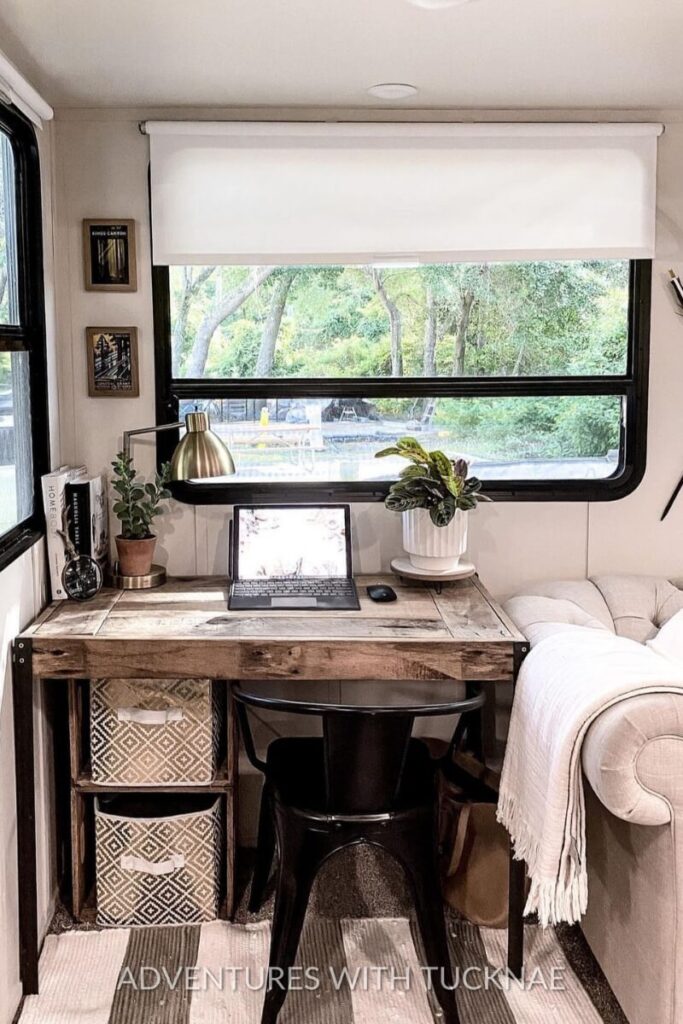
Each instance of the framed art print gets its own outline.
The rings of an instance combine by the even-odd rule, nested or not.
[[[136,327],[88,327],[86,331],[88,370],[88,397],[139,397],[139,387],[137,333]]]
[[[135,220],[118,220],[92,219],[83,221],[84,269],[86,291],[137,291],[137,281],[135,233]]]

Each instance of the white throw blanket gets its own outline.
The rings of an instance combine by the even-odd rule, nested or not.
[[[526,860],[531,884],[525,913],[536,911],[542,924],[579,921],[587,906],[587,885],[584,806],[581,765],[582,743],[590,724],[609,706],[634,695],[655,692],[683,692],[683,610],[672,617],[649,646],[597,629],[570,625],[541,639],[524,661],[515,694],[498,804],[498,817],[512,837],[516,857]]]

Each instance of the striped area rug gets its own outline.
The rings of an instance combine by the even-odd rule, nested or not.
[[[269,922],[236,925],[221,921],[202,926],[132,930],[76,931],[47,936],[40,964],[40,995],[26,998],[20,1024],[259,1024],[270,936]],[[312,919],[304,931],[295,973],[290,977],[290,991],[279,1019],[280,1024],[432,1024],[440,1018],[416,949],[416,937],[410,922],[405,918]],[[463,1024],[596,1024],[602,1019],[569,964],[552,930],[526,927],[527,958],[523,985],[495,971],[505,963],[506,933],[464,924],[453,926],[453,962],[458,965],[457,1002]]]

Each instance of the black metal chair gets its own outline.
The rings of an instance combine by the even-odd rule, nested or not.
[[[463,737],[469,713],[480,709],[485,699],[478,691],[468,697],[430,705],[371,706],[290,700],[246,691],[236,684],[233,690],[246,752],[252,764],[266,776],[260,812],[257,854],[250,896],[250,910],[257,911],[262,904],[276,849],[279,861],[270,952],[270,968],[281,968],[285,976],[294,963],[312,884],[321,864],[340,849],[359,843],[371,843],[385,850],[402,865],[413,893],[417,919],[429,967],[439,968],[431,973],[433,988],[447,1024],[458,1024],[438,868],[436,772],[440,760],[449,760]],[[322,737],[278,738],[269,744],[265,763],[257,756],[246,707],[322,718]],[[461,715],[444,759],[432,760],[427,743],[411,736],[415,718]],[[260,1024],[275,1024],[287,993],[285,988],[275,984],[267,990]]]

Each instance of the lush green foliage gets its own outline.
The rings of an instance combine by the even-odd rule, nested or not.
[[[121,451],[111,464],[114,471],[112,486],[117,495],[117,499],[113,505],[113,510],[121,523],[121,535],[127,539],[142,539],[152,536],[151,526],[154,519],[166,511],[161,502],[171,497],[171,493],[166,486],[170,478],[170,463],[165,463],[160,474],[155,474],[154,480],[146,483],[138,479],[132,458]]]
[[[596,262],[557,262],[438,265],[380,271],[383,285],[400,318],[403,376],[421,376],[425,368],[425,333],[431,317],[436,330],[435,375],[452,374],[458,329],[464,328],[464,372],[467,376],[598,373],[622,372],[625,364],[628,267],[624,261]],[[280,324],[270,376],[385,377],[391,373],[388,315],[368,267],[321,267],[273,268],[268,277],[213,331],[202,376],[232,378],[254,376],[259,348],[277,284],[285,273],[291,279]],[[199,330],[208,313],[249,281],[253,267],[204,268],[208,275],[190,296],[188,314],[176,346],[176,376],[184,376]],[[199,268],[171,268],[173,319],[176,324],[189,288],[187,274]],[[471,303],[466,325],[462,322],[467,303]]]
[[[376,453],[377,458],[396,455],[407,459],[411,463],[400,472],[398,481],[392,485],[385,501],[386,507],[393,511],[405,511],[416,508],[428,509],[433,523],[439,528],[449,525],[457,509],[465,511],[476,508],[478,501],[491,500],[481,493],[481,482],[475,477],[468,477],[468,463],[463,459],[452,460],[439,450],[427,452],[414,437],[402,437],[395,444]]]
[[[624,261],[558,261],[530,263],[457,264],[385,269],[357,266],[247,268],[243,267],[170,268],[175,375],[230,379],[256,377],[332,378],[530,376],[624,373],[626,366],[628,319],[628,263]],[[544,458],[602,456],[619,447],[620,409],[617,399],[578,398],[569,400],[481,399],[439,400],[430,424],[456,437],[458,449],[475,454],[506,458],[518,455]],[[400,399],[372,399],[380,419],[398,421],[398,432],[411,430],[410,422],[425,413]]]
[[[11,353],[0,353],[0,393],[11,388]]]

